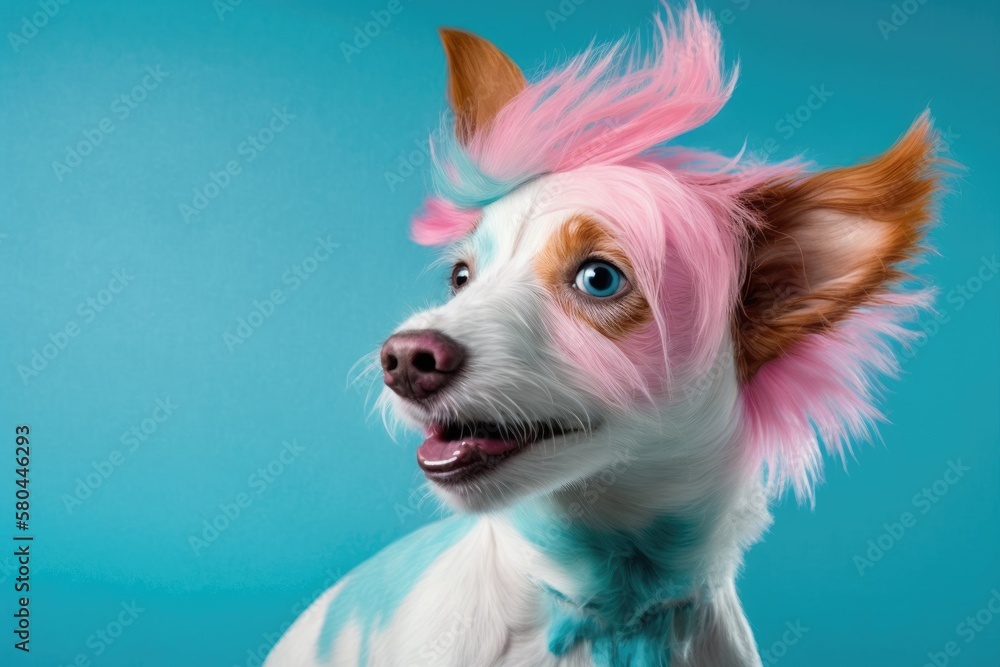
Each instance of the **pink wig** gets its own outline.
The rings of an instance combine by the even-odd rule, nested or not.
[[[574,172],[580,202],[614,224],[614,234],[632,260],[655,317],[649,329],[622,344],[607,342],[578,363],[621,369],[608,375],[608,388],[618,404],[636,393],[669,393],[672,372],[690,381],[710,370],[724,341],[731,337],[739,357],[743,416],[748,448],[777,488],[793,487],[799,499],[810,499],[821,470],[821,446],[843,457],[853,438],[869,437],[880,414],[875,407],[879,376],[897,372],[891,341],[907,340],[904,320],[929,302],[928,292],[893,292],[905,275],[888,265],[913,259],[928,212],[936,138],[925,114],[898,147],[872,165],[837,172],[853,189],[848,197],[817,193],[820,186],[797,160],[772,166],[664,145],[712,118],[732,95],[736,75],[724,73],[719,34],[713,22],[690,6],[676,14],[668,9],[655,19],[655,46],[645,58],[623,41],[605,49],[591,49],[521,90],[501,107],[492,122],[462,142],[450,130],[432,145],[436,194],[413,221],[412,236],[419,243],[437,245],[454,241],[474,229],[482,208],[541,175]],[[883,226],[865,234],[875,240],[874,260],[854,269],[865,300],[822,294],[801,294],[772,305],[763,324],[742,312],[753,299],[755,268],[783,255],[779,210],[783,202],[793,202],[800,216],[787,227],[835,244],[844,218],[870,219]],[[602,183],[625,171],[638,194],[602,198]],[[813,212],[826,208],[844,213],[820,233]],[[753,360],[754,345],[772,350],[758,363]],[[813,323],[804,313],[818,301],[823,303]],[[575,332],[563,329],[557,335],[572,338]]]

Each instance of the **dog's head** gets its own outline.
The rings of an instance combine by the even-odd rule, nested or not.
[[[891,289],[903,276],[898,266],[916,254],[931,200],[934,135],[925,116],[888,152],[866,165],[808,174],[799,163],[769,166],[656,146],[706,121],[726,102],[734,83],[721,72],[718,34],[710,21],[689,8],[678,22],[657,20],[658,52],[639,66],[622,45],[600,55],[586,54],[530,86],[512,60],[487,41],[466,32],[443,30],[454,122],[451,134],[435,143],[438,192],[413,224],[416,241],[447,246],[451,298],[406,320],[381,350],[386,406],[427,435],[416,456],[437,490],[454,505],[474,511],[500,507],[527,496],[554,492],[625,464],[637,476],[688,478],[719,465],[751,462],[751,475],[766,463],[774,480],[807,495],[819,470],[817,433],[835,449],[874,417],[868,374],[892,366],[884,336],[901,336],[896,311],[921,299]]]

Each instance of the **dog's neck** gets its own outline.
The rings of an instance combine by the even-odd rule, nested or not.
[[[704,536],[700,520],[693,517],[659,516],[641,528],[623,527],[614,528],[595,523],[588,517],[560,513],[551,502],[539,501],[519,508],[511,513],[511,522],[524,538],[540,552],[546,565],[533,574],[536,583],[556,608],[595,620],[603,626],[614,627],[634,626],[652,612],[673,607],[696,595],[702,578],[692,567]]]
[[[689,404],[662,416],[663,431],[650,434],[648,442],[638,443],[631,432],[628,443],[608,443],[614,451],[631,451],[620,464],[549,495],[522,503],[507,511],[511,524],[554,566],[557,576],[539,578],[538,584],[552,599],[553,605],[596,620],[599,624],[623,628],[650,622],[651,616],[670,614],[702,596],[707,589],[732,582],[746,546],[757,539],[769,520],[760,480],[748,475],[732,381],[721,376],[712,380],[715,385],[690,397]],[[690,417],[705,412],[714,418],[699,421]],[[671,424],[696,425],[681,432]]]

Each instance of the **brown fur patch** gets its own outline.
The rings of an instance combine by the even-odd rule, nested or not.
[[[581,319],[610,339],[619,340],[635,329],[649,322],[653,318],[649,304],[635,283],[633,265],[606,228],[592,218],[582,215],[575,215],[566,221],[550,238],[535,260],[536,273],[568,313]],[[590,258],[608,261],[621,270],[631,288],[624,294],[602,300],[590,297],[574,287],[575,278],[582,264]]]
[[[827,331],[860,306],[877,304],[892,284],[907,276],[899,265],[919,255],[937,186],[934,132],[927,117],[921,117],[893,147],[871,162],[770,183],[745,194],[747,208],[764,223],[751,239],[742,289],[742,308],[737,311],[733,328],[737,349],[737,365],[742,379],[747,382],[766,362],[775,359],[808,334]]]
[[[459,30],[443,28],[439,31],[446,55],[449,69],[449,98],[456,117],[455,129],[458,140],[467,145],[476,132],[488,128],[503,106],[525,88],[526,82],[522,72],[512,60],[492,43],[474,34]]]

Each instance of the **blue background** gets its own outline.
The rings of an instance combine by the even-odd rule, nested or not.
[[[64,665],[82,654],[95,665],[251,665],[312,595],[384,545],[435,517],[435,503],[423,502],[410,439],[395,444],[369,412],[365,389],[347,386],[350,370],[410,310],[444,295],[444,274],[423,270],[434,254],[407,241],[407,223],[428,185],[423,149],[443,107],[444,59],[434,30],[444,24],[475,30],[500,44],[526,71],[562,60],[588,44],[647,27],[654,1],[570,2],[545,1],[492,3],[408,1],[371,42],[347,58],[341,45],[388,3],[246,0],[222,16],[210,0],[163,3],[70,2],[24,43],[0,45],[0,277],[0,443],[0,541],[12,535],[14,426],[32,425],[32,651],[29,658],[12,649],[13,561],[6,546],[0,559],[0,664]],[[889,384],[882,444],[862,448],[845,469],[831,459],[813,511],[786,500],[766,541],[751,550],[740,588],[762,650],[782,640],[788,622],[808,629],[794,645],[777,646],[772,659],[788,665],[922,665],[951,640],[961,649],[949,665],[994,667],[1000,659],[1000,617],[969,638],[956,626],[984,607],[1000,582],[1000,456],[998,452],[998,277],[976,283],[983,260],[998,253],[998,10],[992,1],[910,3],[885,35],[877,23],[894,18],[891,2],[714,1],[730,63],[738,56],[744,71],[733,100],[717,119],[684,141],[730,153],[774,139],[777,159],[804,152],[824,165],[847,164],[885,149],[928,104],[965,173],[954,181],[932,240],[938,251],[920,271],[941,285],[940,321],[924,316],[928,337],[905,363],[905,379]],[[250,337],[230,351],[223,337],[277,288],[285,299]],[[241,169],[189,223],[178,209],[232,159]],[[104,119],[115,128],[61,180],[52,167]],[[178,406],[135,451],[126,451],[121,435],[152,416],[158,398]],[[72,321],[80,328],[37,375],[23,380],[18,370]],[[239,497],[250,504],[197,555],[189,540]],[[144,611],[101,654],[92,636],[133,600]],[[295,116],[252,161],[240,143],[268,125],[276,108]],[[284,277],[327,237],[340,247],[296,288]],[[116,99],[142,83],[148,66],[167,74],[124,119]],[[807,102],[813,85],[833,95],[789,136],[781,119]],[[22,0],[3,2],[0,27],[15,34],[40,4]],[[970,468],[927,508],[913,497],[943,478],[951,460]],[[122,270],[135,278],[90,320],[86,305]],[[119,465],[79,505],[65,500],[117,451]],[[274,463],[287,439],[305,449],[262,488],[256,471]],[[892,547],[860,572],[857,562],[880,538]],[[908,511],[916,522],[896,539],[883,534]],[[969,299],[955,297],[959,285],[980,289]]]

